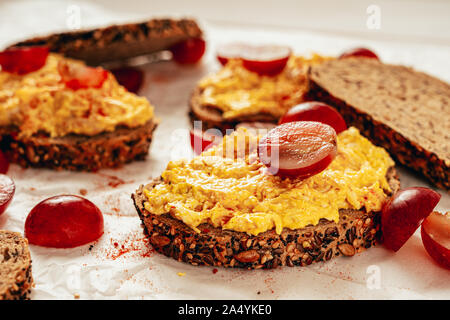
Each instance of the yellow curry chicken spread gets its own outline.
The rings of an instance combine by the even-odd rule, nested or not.
[[[339,218],[339,209],[360,209],[364,208],[368,211],[379,211],[390,190],[386,176],[388,169],[395,164],[385,150],[375,146],[360,134],[356,128],[352,127],[338,134],[338,154],[331,164],[322,172],[304,180],[296,179],[282,179],[269,173],[264,165],[258,161],[256,149],[259,137],[251,134],[245,128],[240,128],[230,136],[226,136],[221,144],[210,149],[190,161],[184,160],[170,162],[162,175],[162,182],[150,190],[144,189],[146,210],[155,214],[169,213],[197,231],[197,226],[203,223],[209,223],[216,227],[243,232],[253,235],[273,229],[280,234],[283,228],[296,229],[318,224],[321,218],[337,222]]]
[[[310,58],[305,58],[298,56],[291,56],[284,70],[279,74],[275,76],[262,76],[243,67],[241,59],[230,59],[228,63],[218,72],[207,77],[200,81],[199,86],[201,91],[200,102],[203,105],[219,109],[222,113],[222,117],[226,120],[253,115],[264,114],[270,115],[277,119],[279,118],[293,106],[304,101],[304,95],[307,91],[306,73],[309,65],[319,63],[331,58],[323,57],[315,54]]]
[[[83,64],[81,62],[65,58],[56,54],[49,54],[45,65],[40,69],[25,75],[18,75],[6,72],[0,72],[0,126],[13,125],[19,127],[19,135],[30,136],[39,132],[44,132],[53,137],[60,137],[71,133],[86,135],[92,135],[113,131],[119,125],[134,127],[144,124],[153,117],[153,108],[145,98],[137,96],[129,92],[119,84],[111,73],[100,88],[88,88],[73,90],[65,86],[58,71],[58,64],[62,61],[71,64]]]

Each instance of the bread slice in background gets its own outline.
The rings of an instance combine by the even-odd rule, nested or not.
[[[152,19],[138,23],[133,23],[75,31],[51,34],[47,36],[37,37],[12,44],[10,47],[23,46],[47,46],[51,52],[55,52],[63,54],[64,56],[82,60],[91,65],[96,65],[107,62],[126,59],[159,51],[167,49],[174,44],[180,41],[195,37],[202,37],[202,32],[194,19],[166,19]]]
[[[366,212],[364,208],[360,210],[341,209],[338,223],[322,219],[318,225],[295,230],[284,228],[280,235],[273,230],[261,233],[255,236],[242,232],[221,229],[205,223],[198,226],[199,233],[169,214],[157,215],[146,210],[144,206],[146,199],[142,189],[150,190],[162,181],[157,179],[146,186],[141,186],[132,196],[136,209],[144,227],[144,231],[148,236],[153,247],[156,251],[174,259],[195,265],[219,266],[252,269],[269,269],[281,266],[302,266],[321,261],[327,261],[336,256],[352,256],[357,253],[376,244],[380,236],[380,212]],[[391,168],[387,173],[387,177],[392,193],[396,192],[400,186],[395,170]]]
[[[3,230],[0,230],[0,300],[18,300],[29,299],[29,295],[34,284],[31,269],[31,259],[27,239],[22,237],[20,233]]]
[[[450,84],[408,67],[384,64],[375,59],[359,58],[348,58],[327,61],[319,65],[312,66],[309,71],[310,87],[308,99],[323,101],[337,108],[346,120],[347,125],[356,127],[376,145],[384,147],[400,163],[421,173],[437,186],[447,190],[450,190]]]

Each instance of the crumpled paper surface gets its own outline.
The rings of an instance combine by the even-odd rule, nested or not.
[[[190,67],[182,67],[167,61],[141,66],[145,72],[145,82],[140,94],[147,96],[156,107],[156,114],[162,121],[156,131],[148,159],[143,162],[136,162],[116,170],[103,170],[97,173],[56,172],[48,170],[24,169],[12,164],[8,174],[14,179],[17,188],[13,202],[5,213],[0,216],[0,228],[22,232],[27,213],[41,200],[59,194],[78,194],[87,192],[85,196],[99,207],[104,214],[105,234],[95,243],[72,249],[53,249],[30,246],[33,263],[33,275],[36,283],[31,299],[72,299],[78,295],[82,299],[437,299],[450,299],[450,273],[433,262],[424,249],[418,231],[398,253],[393,253],[380,246],[373,248],[351,258],[340,258],[306,267],[283,268],[253,271],[191,266],[165,257],[153,251],[143,235],[139,220],[130,198],[131,193],[140,185],[159,175],[169,160],[192,156],[189,141],[187,103],[191,91],[201,77],[219,68],[214,56],[214,49],[218,44],[234,41],[287,44],[298,54],[314,51],[335,56],[348,47],[365,46],[373,48],[385,62],[407,64],[450,82],[449,61],[450,47],[402,42],[385,42],[292,30],[241,27],[203,22],[208,42],[208,50],[201,64]],[[56,11],[64,12],[64,5],[51,2],[53,10],[43,10],[46,2],[9,2],[0,6],[0,46],[31,35],[61,29],[61,16],[51,16]],[[113,21],[135,21],[148,17],[143,15],[125,16],[119,12],[112,12],[87,3],[81,6],[86,15],[83,26],[107,24]],[[431,185],[407,169],[399,168],[402,187]],[[441,190],[442,198],[437,210],[450,211],[450,196]],[[39,15],[34,14],[33,6],[38,6]],[[27,22],[22,24],[15,19]]]

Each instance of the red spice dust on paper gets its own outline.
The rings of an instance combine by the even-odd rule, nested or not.
[[[101,250],[100,254],[107,259],[115,260],[121,257],[128,258],[134,258],[138,257],[147,258],[151,256],[154,251],[150,244],[149,239],[141,232],[130,233],[125,239],[117,239],[111,238],[109,244],[105,248]]]
[[[116,176],[104,174],[105,173],[99,173],[97,172],[96,174],[104,178],[106,178],[108,179],[107,186],[114,188],[116,188],[121,185],[132,183],[134,182],[134,180],[126,181]]]

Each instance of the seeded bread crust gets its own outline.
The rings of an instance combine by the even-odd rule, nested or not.
[[[337,256],[352,256],[357,253],[376,244],[380,238],[380,212],[366,212],[362,210],[340,210],[340,218],[339,223],[322,220],[315,226],[310,226],[296,230],[283,229],[280,235],[273,230],[254,236],[241,232],[220,229],[205,223],[197,227],[201,230],[199,234],[181,221],[167,214],[157,215],[147,211],[144,207],[145,197],[143,193],[144,186],[141,186],[132,197],[134,204],[143,224],[144,231],[148,236],[153,247],[156,251],[174,259],[196,265],[202,265],[254,269],[269,269],[281,266],[302,266],[321,261],[327,261]],[[391,167],[387,176],[392,192],[398,191],[400,185],[395,169]],[[161,182],[157,179],[144,188],[150,189]]]
[[[4,230],[0,230],[0,300],[24,300],[29,299],[29,295],[34,284],[31,269],[31,259],[27,239],[22,237],[19,233]]]
[[[192,93],[189,102],[189,115],[191,122],[198,121],[202,121],[202,130],[214,128],[218,129],[225,134],[227,129],[235,129],[238,124],[245,122],[255,122],[275,124],[278,122],[278,119],[269,114],[262,113],[258,114],[235,118],[232,120],[227,120],[222,117],[222,112],[216,106],[203,105],[200,98],[202,91],[198,86]]]
[[[353,58],[328,61],[319,66],[313,66],[309,71],[310,87],[308,99],[323,101],[337,108],[348,124],[356,127],[375,144],[387,149],[398,162],[415,170],[422,174],[438,187],[450,190],[450,85],[433,77],[406,67],[383,64],[373,59],[362,59]]]
[[[45,135],[35,135],[31,137],[21,138],[17,136],[18,129],[14,127],[0,127],[0,149],[5,152],[10,161],[24,167],[48,168],[56,170],[89,171],[96,171],[102,168],[111,168],[118,167],[135,160],[144,160],[148,153],[153,133],[157,125],[156,120],[150,120],[144,125],[135,128],[119,127],[114,132],[103,133],[93,136],[87,136],[71,134],[60,138],[51,138]]]
[[[44,45],[49,47],[50,51],[60,53],[68,57],[82,60],[91,65],[97,65],[101,63],[118,60],[126,59],[167,49],[174,44],[180,41],[193,37],[202,37],[202,32],[194,19],[152,19],[139,23],[134,23],[119,25],[114,25],[102,28],[89,29],[70,32],[59,33],[41,37],[37,37],[13,44],[9,47],[20,46],[29,46]]]

